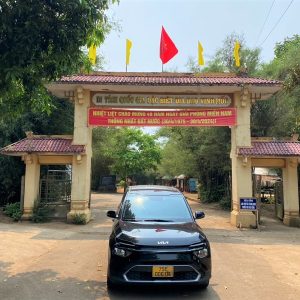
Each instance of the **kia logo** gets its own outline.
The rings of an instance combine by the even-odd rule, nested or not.
[[[157,244],[160,245],[167,245],[170,243],[167,241],[158,241]]]

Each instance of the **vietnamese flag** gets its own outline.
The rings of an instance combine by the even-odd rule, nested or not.
[[[178,50],[173,42],[165,30],[163,26],[162,27],[161,37],[160,44],[160,57],[163,65],[164,64],[166,63],[175,56],[178,52]]]

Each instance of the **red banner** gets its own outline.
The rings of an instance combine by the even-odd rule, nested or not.
[[[92,126],[138,126],[142,127],[151,126],[184,126],[182,127],[191,126],[229,126],[236,125],[236,109],[234,108],[213,109],[207,110],[170,110],[166,111],[152,110],[103,109],[99,108],[90,108],[89,113],[88,124]]]

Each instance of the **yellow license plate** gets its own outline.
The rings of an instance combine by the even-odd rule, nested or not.
[[[152,269],[152,277],[164,278],[169,277],[174,277],[174,267],[172,266],[153,266]]]

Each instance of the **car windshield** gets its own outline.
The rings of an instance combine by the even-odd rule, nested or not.
[[[184,198],[181,194],[170,191],[134,191],[127,194],[123,207],[122,219],[125,221],[133,221],[156,222],[189,222],[192,220],[190,211],[186,203]]]

